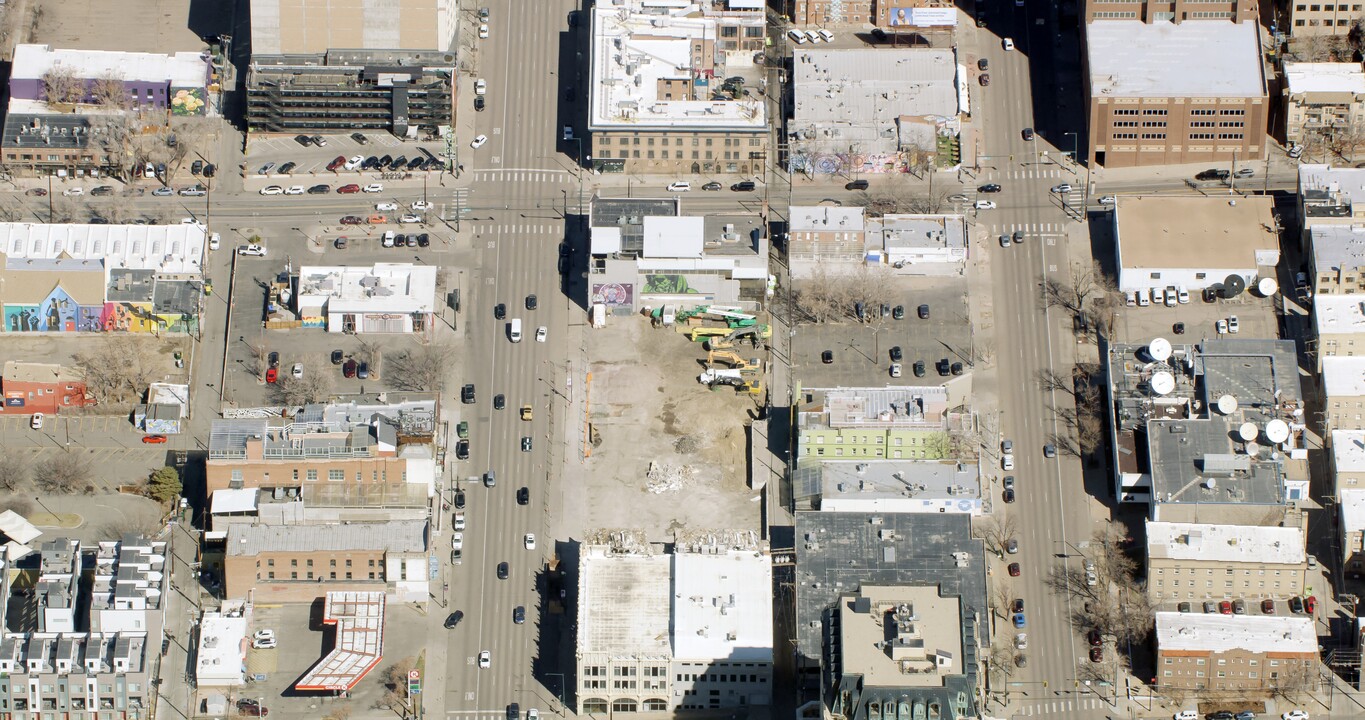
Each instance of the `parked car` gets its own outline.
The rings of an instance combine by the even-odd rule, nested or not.
[[[361,187],[357,184],[346,184],[337,188],[337,193],[342,194],[352,194],[361,192]]]
[[[244,698],[237,701],[236,707],[239,714],[256,717],[267,717],[269,713],[268,709],[257,701],[253,699]]]
[[[264,196],[271,195],[282,195],[284,192],[284,187],[277,185],[271,185],[262,188],[258,193]]]
[[[331,186],[326,184],[317,184],[308,188],[308,194],[326,194],[331,192]]]

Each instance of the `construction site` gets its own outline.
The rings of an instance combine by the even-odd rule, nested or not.
[[[678,531],[723,527],[756,529],[760,523],[759,491],[749,486],[748,430],[767,402],[765,374],[769,361],[767,340],[772,334],[763,314],[734,307],[704,306],[686,309],[660,308],[630,317],[619,317],[592,331],[592,342],[588,344],[593,381],[588,413],[592,440],[589,455],[579,467],[566,468],[566,518],[575,518],[577,536],[591,528],[635,526],[647,528],[650,542],[671,542]]]

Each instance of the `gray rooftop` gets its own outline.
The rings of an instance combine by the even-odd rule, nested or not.
[[[108,301],[113,302],[148,302],[152,300],[156,283],[154,270],[146,269],[110,269],[106,292]]]
[[[679,201],[671,199],[645,198],[597,198],[592,201],[590,213],[592,228],[618,228],[621,235],[621,253],[629,255],[637,255],[643,251],[643,218],[647,216],[674,217],[679,216]]]
[[[901,512],[954,512],[977,513],[982,508],[979,472],[976,464],[947,461],[888,460],[875,462],[802,458],[793,477],[798,499],[819,495],[819,508],[826,511]]]
[[[1220,21],[1172,23],[1166,22],[1145,23],[1139,20],[1107,20],[1086,25],[1086,47],[1092,97],[1262,97],[1267,93],[1261,60],[1258,25],[1255,21],[1239,23]]]
[[[38,150],[48,148],[62,148],[71,149],[88,147],[91,136],[92,122],[89,116],[69,114],[16,114],[7,114],[4,125],[2,146],[20,150],[27,148]]]
[[[1310,230],[1313,261],[1313,269],[1318,272],[1356,269],[1365,266],[1365,226],[1347,225],[1311,225]]]
[[[361,523],[356,522],[321,525],[296,525],[272,526],[235,523],[228,526],[227,551],[230,556],[250,556],[266,552],[322,551],[327,552],[362,551],[380,551],[388,553],[409,553],[422,552],[427,549],[427,523],[423,521],[396,521]]]
[[[959,215],[885,215],[880,222],[882,233],[883,246],[888,250],[900,248],[966,248],[965,225],[963,217]]]

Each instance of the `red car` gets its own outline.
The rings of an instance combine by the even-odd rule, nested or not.
[[[357,216],[345,216],[340,219],[340,223],[344,225],[359,225],[365,222],[364,218]]]
[[[1016,577],[1020,576],[1021,570],[1020,564],[1018,562],[1009,564],[1008,568],[1008,572],[1011,577]]]
[[[277,382],[278,374],[278,368],[274,367],[271,367],[266,370],[265,377],[266,383],[273,384]]]
[[[362,190],[358,184],[347,184],[337,188],[337,193],[342,194],[351,194],[358,193]]]
[[[1304,601],[1304,609],[1306,613],[1311,615],[1315,613],[1316,605],[1316,598],[1313,596],[1307,596]]]
[[[267,717],[269,712],[267,708],[260,704],[257,700],[249,699],[242,699],[237,702],[237,709],[240,714],[249,716],[260,717]]]
[[[1219,613],[1226,615],[1232,615],[1232,606],[1230,601],[1224,600],[1219,603]]]
[[[335,171],[344,166],[346,162],[346,157],[339,156],[326,166],[328,171]]]
[[[168,442],[168,438],[164,435],[156,434],[144,436],[141,440],[143,444],[163,444]]]
[[[1102,663],[1104,659],[1103,654],[1103,647],[1091,647],[1089,653],[1089,657],[1092,662],[1097,663]]]

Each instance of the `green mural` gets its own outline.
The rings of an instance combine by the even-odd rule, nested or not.
[[[648,294],[696,294],[701,291],[690,288],[685,276],[676,274],[647,274],[645,287],[643,293]]]

